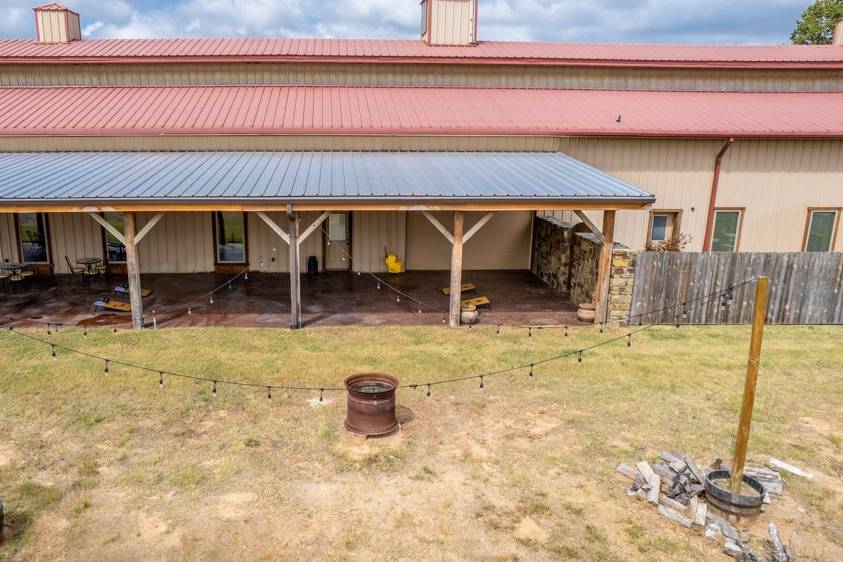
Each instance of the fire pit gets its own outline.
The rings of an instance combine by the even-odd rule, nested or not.
[[[394,432],[399,428],[395,413],[395,391],[399,384],[397,378],[384,374],[368,373],[350,376],[345,381],[348,396],[347,407],[347,418],[345,424],[346,429],[354,433],[369,436],[384,436]]]
[[[751,523],[760,512],[765,492],[763,485],[757,480],[745,474],[743,476],[743,484],[740,493],[734,493],[729,490],[730,470],[716,470],[707,475],[705,485],[706,498],[709,504],[727,518],[739,524]]]

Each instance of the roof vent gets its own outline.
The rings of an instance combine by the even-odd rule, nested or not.
[[[54,3],[35,8],[36,38],[38,43],[66,43],[81,40],[80,18],[79,14],[60,4]]]
[[[833,31],[832,40],[832,45],[843,46],[843,17],[837,21]]]
[[[468,46],[477,44],[477,28],[478,0],[421,0],[422,13],[421,36],[423,41],[429,45],[462,46]]]

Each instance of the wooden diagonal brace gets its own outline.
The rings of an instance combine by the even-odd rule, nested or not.
[[[575,213],[580,220],[586,225],[590,232],[596,236],[601,244],[605,243],[604,242],[604,237],[601,229],[596,226],[588,217],[584,212],[580,210],[576,210]]]
[[[257,211],[256,214],[280,237],[289,245],[290,243],[290,239],[288,235],[284,230],[262,211]]]
[[[88,215],[116,238],[121,244],[126,245],[126,240],[124,234],[119,231],[112,225],[103,217],[97,213],[89,212]]]
[[[464,235],[463,239],[463,243],[467,243],[476,233],[492,219],[495,214],[494,212],[490,212],[485,215],[467,231]]]
[[[422,211],[422,213],[435,228],[448,240],[450,244],[454,245],[454,238],[452,234],[431,214],[427,211]]]
[[[161,212],[153,216],[147,224],[136,234],[135,239],[135,243],[140,243],[144,237],[148,234],[161,219],[165,214]]]

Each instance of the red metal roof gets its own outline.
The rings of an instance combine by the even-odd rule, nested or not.
[[[575,135],[713,137],[843,137],[843,93],[749,93],[428,88],[305,86],[222,86],[174,87],[126,87],[0,88],[0,135],[344,134],[519,135]]]
[[[482,42],[473,47],[429,46],[418,40],[284,39],[108,39],[78,41],[66,44],[41,44],[27,40],[0,40],[0,62],[34,63],[81,62],[281,61],[414,62],[481,64],[528,64],[549,65],[711,67],[778,67],[843,68],[843,46],[748,45],[744,46],[612,44],[582,44],[519,42]]]

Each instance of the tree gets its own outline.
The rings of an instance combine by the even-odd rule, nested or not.
[[[815,45],[830,44],[832,40],[832,35],[836,22],[843,17],[843,0],[817,0],[804,11],[791,36],[792,44],[805,45]]]

